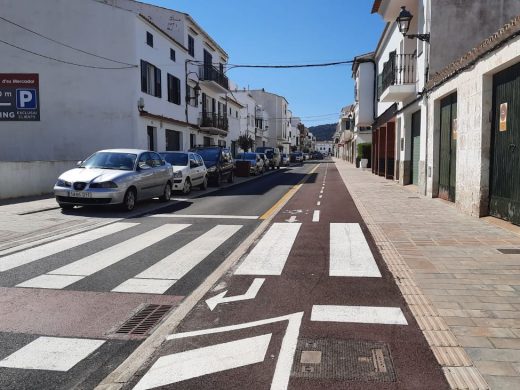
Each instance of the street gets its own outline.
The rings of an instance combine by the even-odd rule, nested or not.
[[[123,361],[150,355],[125,387],[141,389],[163,386],[170,388],[344,388],[346,382],[350,388],[420,388],[437,389],[448,388],[442,372],[379,253],[332,161],[328,160],[283,169],[245,183],[177,201],[151,212],[145,203],[130,219],[113,210],[79,209],[67,212],[67,216],[102,216],[112,220],[109,224],[0,257],[2,304],[0,310],[0,389],[47,388],[94,388],[108,376],[122,373],[116,369]],[[264,224],[260,236],[218,280],[174,330],[152,350],[142,343],[197,290],[207,284],[207,278],[242,244]],[[44,213],[60,215],[61,210],[49,210]]]

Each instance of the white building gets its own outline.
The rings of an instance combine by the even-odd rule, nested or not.
[[[240,135],[245,135],[251,137],[254,141],[254,148],[267,145],[269,138],[268,114],[259,103],[255,100],[250,91],[244,89],[242,90],[235,89],[232,94],[243,106],[241,113]]]
[[[2,44],[0,59],[1,79],[39,80],[39,87],[32,89],[38,93],[36,115],[21,116],[15,120],[4,113],[0,118],[0,181],[0,198],[49,193],[58,175],[98,149],[121,147],[147,148],[157,150],[183,150],[197,144],[225,144],[228,134],[227,102],[228,82],[223,71],[228,55],[186,14],[128,0],[101,1],[91,0],[44,0],[36,2],[29,0],[19,0],[3,4],[2,17],[64,44],[56,43],[9,23],[0,23],[0,34],[5,41],[28,51]],[[199,83],[202,93],[196,98],[193,89]],[[34,55],[27,51],[35,52],[50,58]],[[200,66],[189,61],[202,61]]]
[[[334,142],[332,141],[317,141],[316,143],[315,150],[325,155],[331,155],[333,154],[334,146]]]
[[[289,147],[290,145],[288,127],[290,126],[288,112],[288,103],[285,97],[268,92],[262,89],[263,90],[250,90],[249,92],[253,98],[268,114],[268,126],[269,132],[267,146],[273,147],[277,147],[284,153],[289,153]]]

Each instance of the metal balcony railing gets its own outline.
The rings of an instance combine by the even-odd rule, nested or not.
[[[223,130],[228,130],[228,119],[227,115],[220,114],[208,112],[202,112],[200,120],[200,127],[210,127],[217,128]]]
[[[214,81],[223,87],[229,90],[229,81],[227,77],[217,68],[210,64],[204,64],[199,66],[199,79],[202,81]]]
[[[417,58],[416,54],[399,54],[391,53],[388,61],[383,64],[383,73],[380,75],[381,85],[379,96],[390,86],[395,85],[414,84],[416,81],[416,63]]]

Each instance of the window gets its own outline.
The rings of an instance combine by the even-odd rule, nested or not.
[[[154,138],[155,128],[151,126],[147,126],[148,145],[148,149],[151,150],[155,150],[155,142]]]
[[[169,74],[167,75],[168,89],[168,101],[175,104],[180,105],[181,103],[180,79],[176,78],[176,77]]]
[[[141,60],[141,91],[156,97],[161,97],[161,71],[153,65],[145,61]]]
[[[153,36],[150,32],[146,32],[146,41],[147,45],[150,45],[148,46],[153,47]]]
[[[194,38],[190,35],[188,35],[188,52],[190,55],[190,56],[194,57]]]
[[[170,49],[170,59],[175,62],[176,60],[176,53],[174,49]]]
[[[196,135],[194,134],[190,134],[190,148],[194,148],[196,145]]]

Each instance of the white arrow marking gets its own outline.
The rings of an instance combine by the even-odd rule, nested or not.
[[[207,329],[182,333],[174,334],[166,337],[167,340],[184,339],[182,338],[193,337],[210,334],[214,334],[250,328],[283,321],[288,321],[287,329],[283,338],[271,386],[271,390],[280,390],[287,389],[288,385],[299,333],[302,319],[304,312],[298,312],[289,315],[251,322],[217,328]]]
[[[171,384],[190,379],[210,374],[257,363],[263,362],[267,351],[272,334],[263,335],[215,345],[164,356],[160,357],[134,388],[134,390],[143,390]]]
[[[228,291],[226,290],[221,293],[206,300],[206,303],[212,312],[218,304],[239,301],[253,299],[255,298],[265,280],[264,278],[255,278],[245,294],[229,297],[225,297]]]
[[[296,216],[292,215],[294,216],[292,216],[288,219],[284,221],[291,223],[292,223],[297,221]]]

